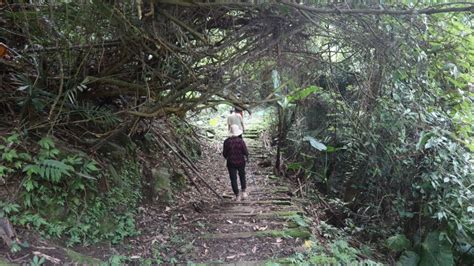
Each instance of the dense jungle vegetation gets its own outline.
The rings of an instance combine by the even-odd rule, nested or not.
[[[306,198],[327,203],[326,228],[337,228],[359,242],[376,247],[381,262],[409,265],[472,265],[474,261],[474,169],[472,153],[474,149],[474,4],[469,2],[431,1],[257,1],[111,0],[103,1],[32,0],[28,1],[0,1],[0,111],[0,218],[7,218],[13,225],[38,232],[44,237],[60,239],[67,245],[90,245],[104,240],[118,245],[127,237],[140,234],[134,220],[140,205],[154,203],[158,195],[152,170],[158,164],[177,170],[172,175],[173,189],[204,182],[193,174],[191,161],[199,158],[204,137],[193,121],[203,112],[213,112],[225,104],[251,111],[260,107],[272,117],[267,129],[275,150],[273,162],[274,172],[304,187]],[[11,249],[21,249],[21,243],[9,243]],[[315,228],[322,236],[324,229]]]

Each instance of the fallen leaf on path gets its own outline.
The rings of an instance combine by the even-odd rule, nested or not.
[[[171,208],[169,207],[165,207],[165,212],[167,212],[171,210]]]
[[[233,259],[238,255],[230,255],[232,256],[227,256],[226,259]]]
[[[253,230],[256,231],[263,231],[267,229],[269,227],[267,226],[262,227],[258,225],[255,226],[253,226]]]
[[[284,241],[280,238],[276,238],[276,242],[278,243],[282,243],[280,242]]]
[[[140,259],[141,257],[142,256],[134,255],[129,258],[131,259]]]
[[[257,246],[254,246],[252,249],[252,253],[255,254],[257,250]]]
[[[233,224],[234,223],[230,220],[226,220],[229,224]]]

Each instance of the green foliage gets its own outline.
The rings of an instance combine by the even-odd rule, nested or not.
[[[19,204],[0,201],[0,217],[7,217],[19,211],[20,207]]]
[[[10,252],[12,253],[16,253],[20,251],[21,251],[21,246],[15,241],[14,240],[11,244],[10,248]]]
[[[81,155],[65,154],[58,150],[52,138],[46,137],[38,141],[38,149],[34,152],[20,152],[22,140],[18,134],[13,134],[4,139],[0,149],[2,164],[1,171],[2,177],[9,178],[15,176],[23,176],[22,189],[19,200],[15,202],[0,202],[0,216],[9,216],[14,223],[29,226],[50,237],[60,237],[67,236],[69,245],[81,243],[86,244],[96,242],[103,239],[116,243],[126,237],[137,233],[134,223],[134,212],[132,207],[136,205],[140,198],[140,188],[138,180],[140,176],[136,167],[133,163],[126,163],[119,175],[112,179],[115,184],[108,192],[101,195],[97,189],[99,178],[110,178],[107,172],[101,174],[97,162]]]
[[[300,227],[309,227],[309,223],[308,218],[297,214],[291,216],[288,218]]]
[[[453,254],[449,242],[445,239],[445,235],[434,232],[430,232],[425,239],[425,240],[421,245],[420,266],[424,266],[441,265],[445,266],[454,265]]]
[[[288,96],[288,101],[291,102],[295,102],[303,100],[313,94],[321,91],[322,89],[321,87],[315,86],[314,85],[303,89],[297,90]]]
[[[397,234],[388,238],[386,242],[387,247],[392,250],[398,252],[408,249],[411,247],[411,243],[410,241],[405,235],[401,234]]]
[[[316,241],[307,240],[312,244],[310,245],[304,245],[306,249],[302,254],[298,252],[289,257],[276,262],[270,262],[265,265],[286,265],[288,264],[295,265],[351,265],[355,264],[359,265],[382,265],[371,260],[361,260],[359,257],[360,251],[350,246],[345,239],[340,239],[329,243],[329,252],[320,244]]]
[[[99,126],[106,129],[110,128],[117,124],[121,121],[119,117],[115,114],[108,108],[103,106],[99,106],[93,105],[89,103],[84,103],[80,105],[77,105],[75,110],[71,113],[78,115],[84,119],[91,122],[95,126]]]
[[[122,265],[128,262],[128,258],[126,256],[118,255],[113,255],[108,259],[108,263],[105,265]]]
[[[38,266],[42,265],[46,262],[45,257],[41,257],[41,258],[35,255],[31,261],[30,264],[32,266]]]
[[[360,252],[354,248],[350,246],[349,245],[346,240],[336,240],[335,242],[331,243],[331,250],[333,254],[334,258],[335,258],[340,262],[345,263],[349,263],[357,260],[357,254]]]
[[[422,266],[435,265],[454,265],[454,260],[452,251],[451,246],[446,238],[446,234],[437,232],[430,232],[426,237],[424,241],[419,245],[415,246],[415,250],[407,250],[403,252],[398,261],[396,265],[418,265]],[[398,240],[398,242],[403,242],[406,240]],[[397,238],[404,239],[398,235]],[[401,252],[401,249],[396,250]]]
[[[404,251],[396,264],[398,266],[418,266],[420,259],[419,255],[416,252],[412,251]]]
[[[355,57],[335,71],[328,74],[325,70],[320,70],[319,75],[330,76],[327,88],[308,98],[307,107],[300,110],[298,115],[308,120],[317,119],[316,127],[307,131],[308,123],[299,125],[289,136],[297,145],[286,147],[288,156],[293,156],[298,164],[310,166],[304,171],[312,176],[314,181],[325,183],[327,193],[342,198],[351,204],[348,214],[354,214],[356,224],[362,224],[360,230],[353,230],[363,238],[368,235],[379,239],[405,231],[406,235],[395,235],[387,240],[386,245],[395,252],[410,250],[410,242],[416,245],[416,238],[431,236],[430,232],[437,230],[444,231],[452,244],[441,247],[451,251],[451,257],[438,249],[436,253],[446,255],[441,260],[444,264],[454,257],[460,260],[469,255],[460,251],[464,243],[473,243],[474,231],[472,224],[474,167],[472,154],[474,110],[472,89],[474,57],[473,51],[474,43],[472,24],[463,14],[449,16],[442,15],[418,21],[427,28],[422,34],[410,30],[414,37],[404,39],[399,50],[391,50],[398,57],[384,56],[383,64],[386,75],[381,80],[376,95],[363,95],[371,91],[370,85],[360,85],[361,80],[373,80],[373,66],[380,62]],[[329,84],[337,84],[336,78],[345,72],[344,67],[357,74],[359,82],[343,88],[331,88]],[[401,29],[390,17],[380,21],[384,27],[389,27],[394,35],[402,34]],[[412,250],[417,253],[421,263],[425,263],[430,248],[424,251]],[[417,261],[411,252],[405,252],[403,257],[408,261]],[[431,247],[432,238],[428,237],[423,244]],[[393,62],[396,67],[389,67],[387,61]],[[311,145],[299,145],[307,141]],[[370,58],[372,51],[365,55]]]

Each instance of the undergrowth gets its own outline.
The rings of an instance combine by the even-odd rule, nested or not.
[[[309,239],[305,240],[299,251],[287,258],[276,260],[266,263],[267,266],[286,265],[347,265],[358,264],[365,265],[383,265],[383,263],[370,259],[373,255],[372,249],[367,246],[361,246],[360,248],[356,248],[350,245],[350,237],[342,230],[325,223],[321,222],[318,229],[327,241],[323,243],[318,240],[314,235]]]
[[[18,191],[14,193],[10,191],[8,199],[0,202],[0,216],[6,216],[15,224],[38,230],[44,237],[66,238],[67,245],[82,244],[86,245],[103,240],[108,240],[115,244],[125,237],[137,234],[134,218],[136,206],[141,198],[140,189],[140,173],[137,163],[130,161],[124,161],[118,171],[103,171],[97,162],[83,154],[76,154],[66,153],[57,148],[53,140],[49,137],[42,138],[32,147],[28,146],[30,140],[25,137],[15,133],[1,139],[0,152],[1,156],[0,175],[7,185],[19,183]],[[99,180],[105,181],[109,185],[104,189],[100,189]]]

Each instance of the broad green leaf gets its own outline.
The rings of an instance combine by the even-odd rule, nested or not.
[[[410,248],[411,244],[410,240],[404,235],[402,234],[399,234],[392,236],[387,239],[386,242],[387,247],[394,251],[399,252]]]
[[[321,90],[321,88],[316,86],[311,86],[304,89],[300,90],[297,91],[288,96],[288,100],[291,102],[292,102],[304,99],[310,95]]]
[[[454,261],[452,252],[450,244],[444,239],[440,239],[440,232],[430,232],[427,236],[421,246],[420,266],[445,266],[454,265]]]
[[[419,261],[420,261],[420,258],[418,254],[412,251],[405,251],[401,256],[397,262],[396,265],[399,266],[417,266]]]

